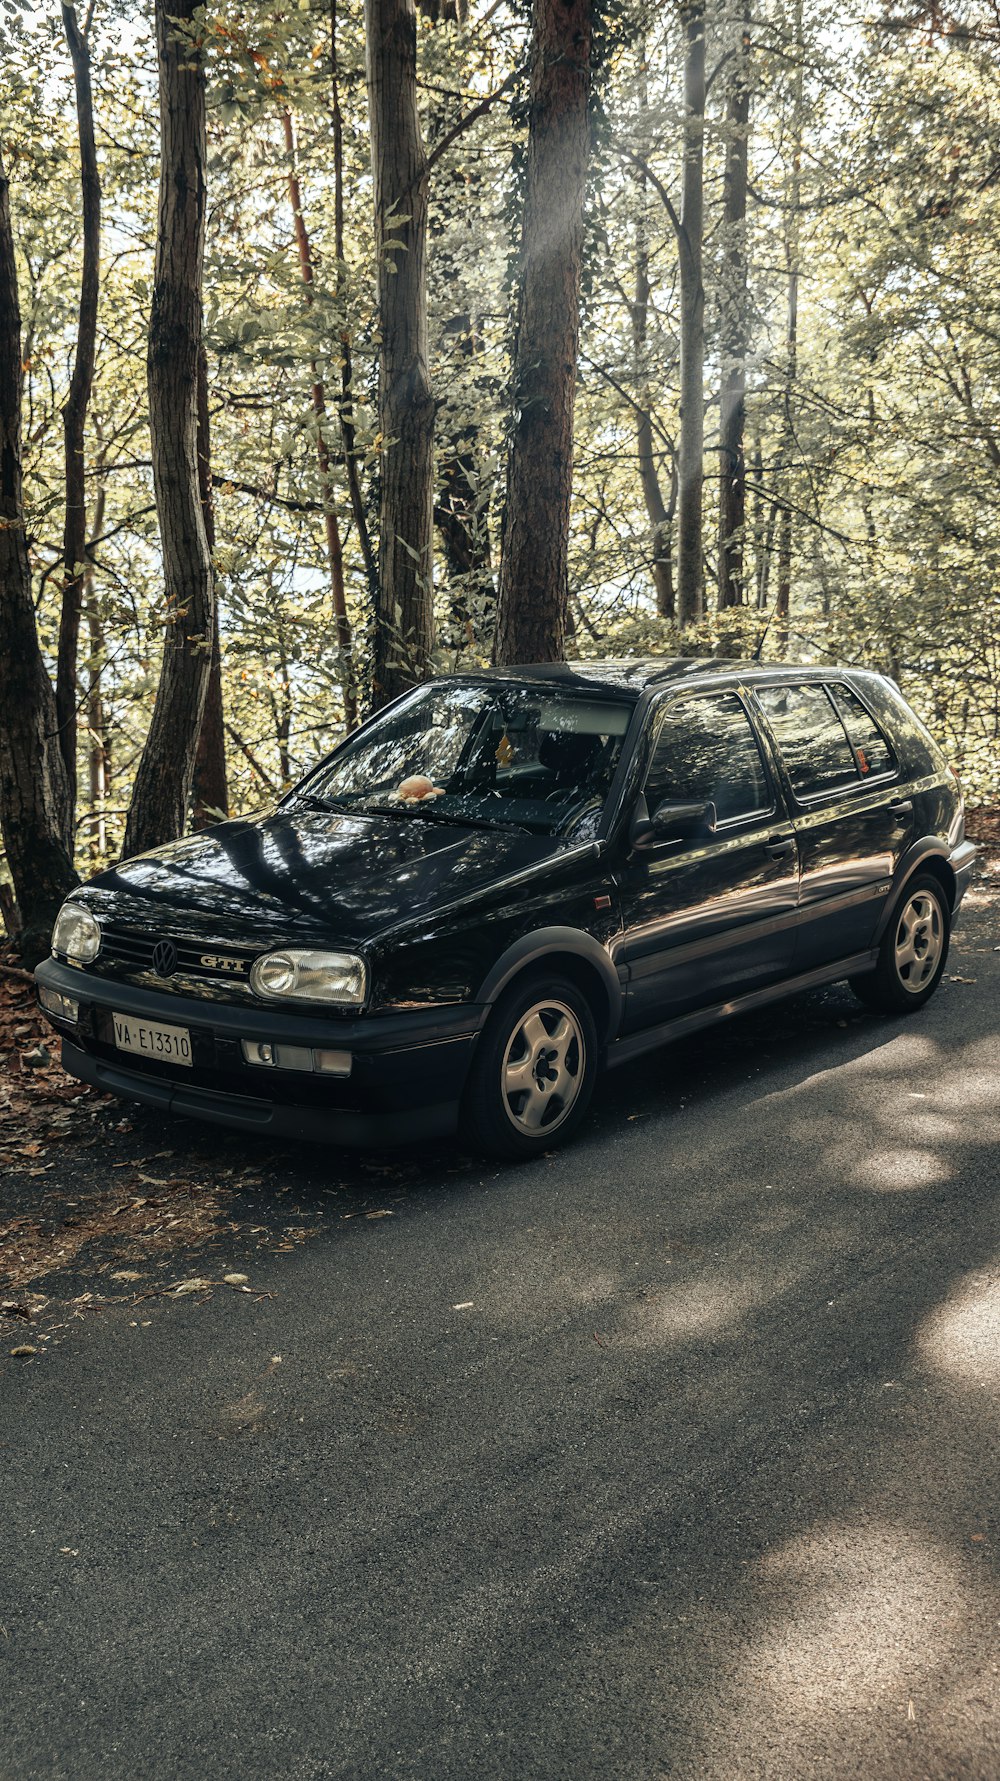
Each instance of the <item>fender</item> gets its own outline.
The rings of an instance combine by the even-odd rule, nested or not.
[[[594,937],[582,930],[565,926],[552,926],[532,931],[509,946],[491,969],[473,999],[478,1003],[493,1004],[516,975],[527,966],[556,952],[574,955],[597,969],[607,992],[609,1013],[605,1038],[611,1040],[620,1029],[623,1003],[622,986],[616,969],[607,952]]]
[[[897,901],[898,893],[924,862],[933,857],[945,864],[954,879],[954,870],[951,864],[949,849],[939,836],[926,836],[910,844],[902,856],[893,879],[891,890],[873,936],[872,944],[875,948],[882,939]]]

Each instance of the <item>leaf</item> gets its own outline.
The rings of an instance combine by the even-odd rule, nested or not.
[[[30,1344],[22,1344],[12,1348],[9,1353],[15,1357],[28,1357],[33,1356],[38,1353],[37,1347]]]
[[[211,1280],[201,1277],[193,1277],[181,1282],[172,1289],[171,1296],[177,1297],[184,1296],[209,1289],[212,1284]]]
[[[234,1272],[223,1275],[224,1282],[232,1286],[242,1286],[248,1284],[248,1276],[242,1273]]]

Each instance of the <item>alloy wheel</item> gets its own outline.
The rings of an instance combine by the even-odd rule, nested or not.
[[[586,1070],[586,1051],[582,1028],[572,1009],[563,1002],[547,999],[536,1002],[521,1015],[506,1047],[501,1068],[503,1105],[515,1129],[531,1137],[556,1130],[569,1115],[583,1086]]]
[[[931,980],[940,960],[945,940],[944,922],[940,905],[931,892],[922,889],[909,898],[900,916],[896,932],[895,949],[896,976],[902,987],[912,994],[919,994]]]

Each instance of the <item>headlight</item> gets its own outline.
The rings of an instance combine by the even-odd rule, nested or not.
[[[250,974],[251,987],[259,995],[268,999],[289,998],[325,1001],[358,1006],[364,1002],[367,985],[367,976],[365,962],[357,956],[320,951],[294,949],[265,955],[255,961]]]
[[[53,955],[62,954],[73,964],[88,964],[98,956],[101,944],[101,927],[87,907],[70,900],[62,905],[54,925],[51,943]]]

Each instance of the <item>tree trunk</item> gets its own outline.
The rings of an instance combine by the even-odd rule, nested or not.
[[[791,592],[793,549],[793,516],[791,508],[788,469],[793,460],[796,444],[794,394],[797,377],[797,359],[801,176],[804,89],[803,80],[804,49],[802,0],[796,0],[793,27],[793,50],[797,58],[793,74],[791,127],[792,155],[787,191],[785,246],[787,298],[783,416],[779,455],[780,475],[777,483],[784,499],[777,521],[775,612],[776,629],[775,646],[779,657],[784,654],[787,642]]]
[[[311,367],[312,379],[312,403],[316,426],[316,452],[324,514],[327,553],[338,648],[346,730],[350,731],[357,727],[358,714],[352,634],[346,603],[342,542],[334,501],[329,452],[325,433],[326,403],[324,383],[314,362]],[[295,134],[291,114],[286,106],[281,114],[288,165],[288,189],[301,274],[307,303],[313,303],[314,273],[311,246],[303,212],[300,184],[298,178]]]
[[[206,194],[205,84],[200,49],[191,32],[196,0],[155,0],[160,104],[161,168],[155,273],[147,357],[152,466],[162,551],[166,622],[160,680],[150,728],[137,772],[123,850],[125,858],[178,836],[184,831],[210,670],[214,598],[212,565],[201,500],[197,443],[198,360],[202,339],[202,281]]]
[[[635,296],[632,311],[633,353],[637,392],[636,437],[639,476],[651,532],[652,555],[651,570],[656,596],[657,612],[660,617],[673,619],[675,612],[675,593],[673,583],[671,538],[676,496],[676,476],[673,461],[671,467],[671,504],[669,508],[664,502],[657,471],[652,413],[652,400],[644,361],[647,335],[650,288],[648,240],[645,217],[646,174],[641,171],[638,176],[639,208],[636,231]],[[643,52],[640,68],[639,97],[641,111],[647,110],[647,86],[645,56]]]
[[[592,0],[533,0],[531,74],[518,302],[514,351],[514,427],[508,461],[494,653],[496,663],[557,661],[563,658],[568,598],[568,547],[573,461],[573,426],[579,338],[579,302],[583,238],[583,207],[589,150],[588,106],[591,78]]]
[[[429,180],[419,122],[416,75],[416,13],[414,0],[365,0],[366,56],[374,194],[380,336],[378,410],[381,439],[379,564],[375,617],[373,701],[377,707],[427,676],[433,641],[433,452],[434,406],[429,369],[426,288],[426,252]]]
[[[739,41],[730,74],[727,121],[724,203],[725,255],[722,285],[721,339],[723,376],[720,398],[720,449],[718,603],[720,610],[745,603],[744,545],[746,518],[746,464],[745,459],[746,361],[749,339],[748,260],[746,226],[750,92],[749,73],[750,39],[749,0],[739,0]]]
[[[680,322],[680,405],[677,618],[682,626],[700,617],[703,610],[703,543],[702,532],[704,433],[704,321],[703,254],[705,63],[705,0],[687,0],[683,10],[686,42],[684,81],[684,147],[679,240]]]
[[[192,826],[196,830],[210,826],[229,813],[225,741],[225,728],[222,677],[219,607],[217,596],[213,601],[212,640],[208,681],[194,768]],[[211,458],[207,356],[203,344],[198,354],[198,382],[197,397],[198,419],[197,447],[200,496],[207,543],[211,556],[215,548],[215,528]]]
[[[35,621],[23,507],[21,445],[22,345],[15,256],[6,171],[0,158],[0,714],[0,826],[21,924],[19,943],[27,961],[34,964],[46,951],[52,923],[62,899],[77,881],[65,837],[71,831],[69,786],[58,742],[55,701],[39,647]]]
[[[61,4],[63,24],[73,66],[81,168],[83,259],[75,361],[68,397],[63,412],[66,492],[63,543],[64,573],[57,656],[56,705],[60,745],[66,768],[69,791],[69,822],[73,822],[76,792],[76,764],[79,697],[77,667],[80,622],[83,601],[86,524],[85,426],[94,373],[98,306],[101,211],[101,188],[95,145],[89,47],[78,25],[73,5]]]
[[[374,611],[377,582],[377,568],[363,492],[355,439],[352,349],[350,332],[345,316],[341,337],[341,386],[339,407],[344,467],[352,513],[364,564],[368,596]],[[337,269],[337,294],[344,302],[346,279],[344,211],[344,173],[343,120],[340,99],[340,73],[338,39],[338,0],[330,0],[330,49],[334,175],[334,240]]]

